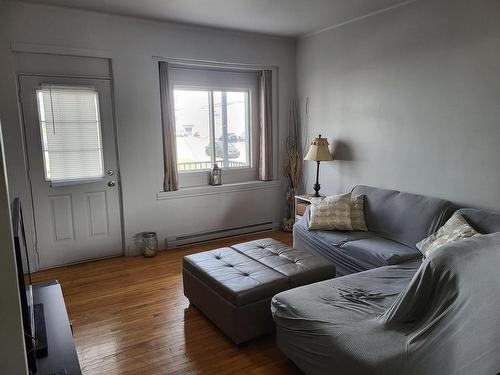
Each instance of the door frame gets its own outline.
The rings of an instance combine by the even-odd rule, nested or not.
[[[32,244],[32,249],[28,248],[28,252],[31,256],[30,260],[35,267],[31,268],[36,272],[56,267],[40,267],[40,262],[38,248],[38,238],[34,208],[33,189],[28,152],[26,132],[26,124],[24,118],[24,111],[21,92],[21,77],[55,78],[74,79],[85,79],[104,80],[109,81],[111,98],[111,102],[112,130],[115,146],[116,163],[117,167],[116,176],[117,174],[118,203],[120,226],[120,230],[121,256],[125,256],[125,234],[123,208],[123,195],[121,185],[121,170],[116,119],[115,91],[111,68],[111,59],[107,59],[108,61],[110,73],[107,77],[102,76],[62,74],[26,73],[20,72],[16,73],[17,94],[17,98],[20,114],[20,122],[23,152],[25,163],[29,194],[29,207],[23,209],[25,216],[29,215],[31,223]],[[58,267],[61,267],[104,259],[108,259],[115,256],[87,260],[65,264]],[[30,247],[28,242],[26,246]]]

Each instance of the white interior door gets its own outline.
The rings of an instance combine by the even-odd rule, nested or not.
[[[45,268],[99,258],[122,255],[122,243],[119,190],[119,177],[116,150],[110,81],[105,79],[94,79],[23,76],[19,78],[34,211],[38,255],[40,268]]]

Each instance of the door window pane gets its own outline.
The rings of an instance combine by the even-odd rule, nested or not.
[[[211,145],[209,91],[174,90],[174,102],[176,133],[178,170],[185,171],[209,169],[212,167],[211,162],[212,147]]]
[[[214,163],[218,163],[221,168],[227,168],[250,167],[249,106],[248,92],[218,91],[192,91],[175,89],[174,94],[175,117],[176,121],[178,167],[179,171],[192,171],[212,168]],[[200,154],[199,148],[198,144],[202,144],[204,152]]]
[[[45,176],[46,181],[60,182],[75,180],[86,180],[104,177],[103,155],[98,92],[92,88],[45,85],[37,91],[37,99]]]

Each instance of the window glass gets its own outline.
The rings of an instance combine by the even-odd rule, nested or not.
[[[63,181],[95,179],[104,177],[103,155],[98,93],[93,88],[58,86],[46,85],[37,91],[37,100],[45,175],[46,181]]]
[[[214,162],[224,169],[250,167],[249,107],[248,92],[224,91],[198,91],[175,89],[174,94],[175,119],[176,123],[178,167],[179,171],[193,171],[213,168]]]
[[[238,156],[230,160],[234,165],[236,167],[249,166],[250,162],[250,147],[248,113],[248,92],[227,92],[227,114],[228,142],[233,144],[238,151]]]
[[[222,94],[219,90],[213,93],[214,117],[215,137],[215,146],[216,152],[215,162],[222,168],[227,168],[227,165],[224,165],[223,161],[224,159],[224,131],[223,127],[222,98]]]
[[[210,93],[206,91],[180,90],[174,90],[175,120],[176,131],[177,153],[178,171],[186,171],[210,169],[212,167],[211,158],[211,152],[212,146],[210,128],[210,114],[209,97]]]

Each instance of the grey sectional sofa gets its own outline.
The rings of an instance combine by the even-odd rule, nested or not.
[[[397,264],[414,259],[421,258],[421,254],[415,247],[416,243],[433,233],[448,220],[457,207],[449,201],[425,196],[366,186],[358,185],[352,191],[353,195],[365,194],[364,209],[368,232],[356,232],[324,231],[318,230],[308,231],[309,215],[308,209],[301,220],[294,225],[293,232],[294,248],[304,250],[321,255],[335,263],[337,276],[341,276],[383,266]]]
[[[307,374],[374,374],[395,375],[496,374],[500,369],[500,285],[500,229],[500,213],[464,208],[459,211],[473,227],[486,236],[478,236],[444,246],[423,261],[414,246],[416,242],[435,231],[456,209],[452,203],[443,200],[358,185],[352,193],[367,195],[365,214],[370,233],[347,233],[314,231],[304,233],[307,217],[295,225],[294,232],[294,246],[321,254],[333,261],[341,272],[348,275],[279,293],[272,300],[271,308],[277,329],[277,344],[284,353]],[[368,268],[372,269],[353,273]]]

